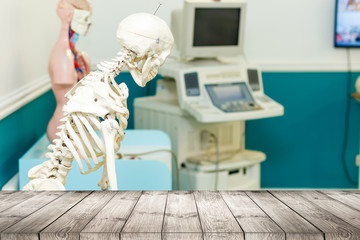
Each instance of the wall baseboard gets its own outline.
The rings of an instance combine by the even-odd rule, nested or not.
[[[30,82],[18,89],[0,98],[0,120],[6,117],[17,110],[40,96],[46,92],[51,88],[50,78],[47,74]]]
[[[309,62],[299,61],[291,61],[287,62],[279,61],[256,61],[254,58],[254,61],[248,61],[251,63],[260,67],[262,71],[267,72],[345,72],[349,71],[349,67],[346,61],[333,62],[307,61]],[[360,62],[356,61],[351,62],[350,71],[355,72],[360,71]]]

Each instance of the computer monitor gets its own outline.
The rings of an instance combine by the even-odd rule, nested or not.
[[[246,7],[247,5],[245,0],[184,0],[184,4],[183,9],[173,10],[171,26],[174,36],[177,50],[181,59],[192,58],[213,58],[226,57],[241,56],[243,52],[245,25]]]
[[[360,47],[360,2],[351,0],[337,0],[335,10],[335,27],[334,42],[335,47]]]

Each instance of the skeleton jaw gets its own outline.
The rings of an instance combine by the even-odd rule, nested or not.
[[[151,57],[146,56],[141,58],[136,58],[132,61],[131,62],[127,62],[127,66],[129,71],[137,85],[141,87],[145,87],[146,83],[153,79],[157,75],[159,66],[161,65],[159,60],[157,59],[157,55],[155,55]]]

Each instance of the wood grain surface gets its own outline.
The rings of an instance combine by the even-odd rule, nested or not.
[[[273,195],[301,216],[311,222],[314,226],[326,234],[326,239],[360,239],[360,233],[358,229],[347,223],[341,219],[329,213],[327,210],[300,196],[295,192],[284,192],[279,191],[275,192],[272,192]]]
[[[360,239],[360,190],[347,191],[327,190],[325,191],[169,191],[114,191],[92,192],[0,192],[0,240],[34,240],[53,239],[122,240],[181,239],[201,240],[244,239],[248,240],[257,239]]]

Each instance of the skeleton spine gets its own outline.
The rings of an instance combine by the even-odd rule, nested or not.
[[[95,164],[98,164],[97,160],[97,156],[102,154],[88,149],[90,142],[98,146],[99,151],[103,153],[103,146],[95,139],[89,140],[90,127],[99,130],[99,125],[100,123],[96,117],[86,116],[78,112],[74,112],[70,113],[65,111],[65,117],[60,120],[64,123],[57,128],[61,130],[56,135],[60,138],[54,140],[54,144],[52,144],[48,147],[50,151],[46,155],[46,157],[51,159],[41,164],[42,171],[40,173],[36,171],[29,171],[29,177],[30,181],[34,179],[43,178],[54,179],[65,185],[67,176],[72,167],[72,163],[74,159],[79,163],[80,170],[83,174],[85,173],[82,167],[80,154],[84,158],[92,157]],[[98,79],[100,78],[105,82],[110,81],[116,89],[117,93],[113,92],[112,94],[116,94],[121,100],[122,107],[127,109],[126,102],[127,96],[115,82],[114,78],[118,75],[127,62],[134,58],[135,54],[130,51],[123,49],[112,62],[103,62],[97,65],[97,66],[101,72],[97,72],[94,76]],[[127,117],[122,114],[117,114],[120,124],[120,136],[122,140],[124,134],[123,131],[127,126]],[[87,161],[88,170],[92,170],[92,165]],[[88,141],[89,144],[84,146],[84,141]]]

